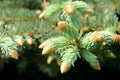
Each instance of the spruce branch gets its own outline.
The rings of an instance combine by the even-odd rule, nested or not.
[[[47,59],[47,64],[53,63],[52,62],[55,58],[56,60],[58,56],[54,55],[49,55]]]
[[[22,46],[24,42],[24,41],[23,37],[19,35],[15,35],[13,38],[13,39],[16,43],[18,46]]]
[[[79,55],[80,58],[80,55],[78,51],[78,48],[72,45],[69,45],[69,47],[63,51],[61,57],[62,57],[62,61],[68,63],[70,67],[75,65],[74,64],[74,63],[77,59]]]
[[[48,46],[52,47],[52,49],[53,47],[55,51],[58,51],[59,48],[64,48],[62,47],[66,46],[70,44],[70,40],[66,38],[63,36],[57,36],[59,37],[47,39],[45,42],[47,45]]]
[[[98,33],[102,34],[104,37],[104,42],[108,44],[110,44],[113,40],[113,33],[112,33],[107,30],[103,31],[99,31]]]
[[[73,39],[77,39],[79,35],[79,31],[78,30],[74,25],[69,23],[67,26],[67,27],[64,33],[69,37],[67,38]]]
[[[15,50],[17,50],[17,46],[15,42],[9,37],[5,37],[1,39],[0,38],[0,43],[1,53],[6,56],[9,56],[11,54],[13,54],[11,53]]]
[[[97,57],[97,56],[90,52],[86,50],[82,50],[81,55],[81,57],[87,61],[91,66],[95,66],[96,65]]]
[[[105,30],[103,31],[98,31],[90,32],[83,36],[83,37],[80,42],[81,42],[80,45],[81,46],[84,48],[86,48],[88,50],[92,50],[98,48],[99,45],[99,47],[105,45],[102,43],[106,43],[107,45],[111,45],[114,40],[113,35],[114,34],[108,31],[109,30]]]
[[[70,21],[68,22],[74,25],[77,29],[81,29],[80,28],[82,25],[82,18],[81,20],[82,13],[81,15],[77,13],[76,14],[72,16]]]
[[[39,19],[35,17],[36,18],[0,18],[0,20],[5,21],[32,21],[39,20]]]
[[[72,3],[75,7],[77,10],[78,11],[82,14],[83,13],[87,10],[88,6],[86,3],[87,2],[79,1],[73,1]]]
[[[108,57],[109,58],[116,59],[117,56],[114,54],[112,50],[108,49],[109,50],[104,50],[104,51],[103,55],[104,53],[103,57]]]
[[[95,46],[93,46],[94,44],[94,43],[92,39],[92,37],[94,33],[95,32],[91,33],[93,32],[88,32],[90,33],[85,34],[82,38],[81,40],[80,38],[79,47],[87,48],[85,49],[89,50],[93,47]]]
[[[29,10],[24,8],[20,8],[18,11],[18,9],[6,8],[5,9],[1,8],[0,9],[1,14],[0,12],[0,14],[2,19],[9,18],[37,18],[37,16],[34,11]],[[29,13],[29,14],[28,15],[28,13]]]
[[[58,13],[59,13],[59,12],[61,9],[60,5],[61,6],[60,4],[54,4],[52,5],[51,5],[44,10],[46,17],[52,17],[52,15],[54,15]]]
[[[100,70],[100,64],[98,60],[99,55],[100,57],[101,58],[110,56],[113,58],[117,57],[111,52],[106,52],[109,51],[111,49],[111,45],[112,45],[115,43],[120,41],[120,37],[119,35],[115,33],[116,27],[119,23],[116,21],[118,20],[116,16],[115,17],[114,12],[105,12],[100,8],[99,7],[98,12],[94,12],[94,10],[89,7],[88,6],[85,2],[79,1],[64,1],[57,5],[55,4],[48,7],[44,10],[46,14],[41,17],[46,18],[46,20],[50,19],[52,23],[52,21],[51,18],[48,18],[54,15],[58,23],[57,25],[60,30],[62,31],[62,35],[55,37],[50,38],[43,42],[39,47],[39,48],[43,48],[42,54],[45,53],[43,54],[55,55],[49,53],[57,53],[57,57],[58,55],[61,61],[60,68],[61,73],[67,72],[73,65],[74,67],[74,62],[76,61],[78,56],[85,60],[95,69]],[[84,31],[83,27],[85,27],[87,31]],[[99,13],[100,11],[104,12],[100,14]],[[55,10],[50,10],[53,8]],[[99,6],[96,3],[97,7]],[[110,29],[107,28],[110,27]],[[96,9],[95,11],[97,11]]]

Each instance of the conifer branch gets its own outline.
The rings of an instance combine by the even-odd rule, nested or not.
[[[114,45],[119,47],[120,37],[120,24],[118,21],[118,19],[115,14],[115,8],[117,4],[118,7],[118,3],[115,1],[112,3],[106,0],[105,3],[101,4],[100,0],[95,1],[93,0],[92,1],[88,0],[81,1],[69,0],[70,1],[64,0],[59,0],[57,3],[49,5],[50,4],[45,1],[43,2],[41,7],[43,11],[41,13],[40,9],[37,13],[37,14],[39,18],[35,18],[37,17],[34,11],[35,10],[29,10],[21,8],[20,8],[19,12],[18,9],[12,10],[12,8],[7,8],[3,9],[4,5],[0,10],[0,14],[1,16],[0,20],[0,44],[1,54],[7,56],[11,55],[11,58],[18,59],[18,54],[16,50],[19,49],[25,55],[26,51],[28,51],[27,48],[34,53],[36,53],[38,58],[39,58],[41,51],[41,49],[39,53],[36,48],[35,50],[36,46],[38,48],[37,44],[41,43],[38,47],[42,49],[42,55],[46,55],[48,57],[47,60],[47,64],[53,63],[51,62],[55,59],[57,63],[60,68],[61,73],[65,73],[65,72],[69,71],[72,66],[74,67],[74,64],[78,57],[86,61],[95,69],[100,70],[100,66],[99,57],[103,60],[110,59],[108,58],[116,59],[118,54],[114,53],[114,49],[119,54],[118,50],[113,48]],[[52,71],[46,67],[46,63],[42,66],[43,72],[49,72],[51,73]],[[22,65],[27,65],[28,60]],[[89,7],[89,5],[85,2],[91,2]],[[108,2],[111,4],[106,5],[104,4]],[[6,36],[2,34],[1,33],[3,33],[7,35],[8,36]],[[43,60],[41,60],[42,64],[43,64]],[[52,0],[51,2],[56,2]],[[41,66],[41,63],[38,64]],[[51,65],[54,66],[54,63]],[[36,60],[36,62],[38,61],[40,60]],[[114,7],[111,6],[115,5]],[[34,55],[36,54],[31,54]]]
[[[55,4],[51,5],[44,10],[46,17],[52,17],[52,15],[54,15],[58,13],[59,13],[59,12],[61,9],[60,4]]]
[[[1,21],[31,21],[40,20],[38,18],[0,18]]]
[[[55,51],[60,51],[57,49],[60,49],[64,47],[65,46],[69,45],[70,44],[70,40],[69,40],[66,38],[62,36],[60,36],[56,38],[51,38],[45,41],[46,45],[51,47],[54,48]]]
[[[63,51],[61,57],[62,57],[62,61],[68,63],[70,67],[74,66],[74,63],[77,59],[79,55],[80,58],[80,55],[78,51],[78,48],[74,46],[70,45],[69,46],[69,47]]]
[[[91,66],[95,66],[96,65],[97,57],[97,56],[90,52],[86,50],[82,50],[81,55],[81,57],[87,61]]]
[[[101,46],[105,45],[101,43],[107,43],[105,44],[110,45],[113,44],[111,43],[115,41],[114,40],[113,36],[114,38],[113,34],[114,33],[112,33],[107,30],[104,31],[100,31],[96,32],[98,31],[91,32],[85,35],[81,40],[81,45],[79,46],[83,46],[82,47],[87,49],[88,50],[92,50],[96,48],[99,48],[97,46],[101,47],[100,46],[101,44]],[[118,41],[119,43],[119,40]],[[100,42],[100,43],[99,44],[99,42]]]
[[[17,46],[15,42],[9,37],[5,37],[1,39],[0,38],[0,42],[1,54],[3,54],[3,55],[8,57],[11,53],[12,55],[12,52],[15,50],[17,50]]]
[[[67,26],[67,27],[64,33],[69,37],[67,38],[73,39],[77,39],[79,35],[78,29],[72,24],[69,23]]]

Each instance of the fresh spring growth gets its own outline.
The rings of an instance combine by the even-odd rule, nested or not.
[[[70,4],[66,5],[66,6],[64,10],[68,15],[73,15],[75,13],[75,9],[73,4]]]
[[[68,63],[64,62],[62,62],[60,66],[60,69],[61,73],[65,73],[69,71],[70,69],[70,67]]]

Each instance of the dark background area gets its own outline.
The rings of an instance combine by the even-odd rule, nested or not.
[[[100,71],[94,70],[90,67],[89,67],[88,63],[87,63],[83,61],[76,61],[75,66],[76,67],[70,68],[72,69],[68,72],[63,74],[58,74],[57,76],[53,77],[47,76],[47,75],[42,73],[42,71],[38,70],[39,69],[34,66],[31,66],[28,68],[27,69],[24,73],[19,73],[16,68],[16,66],[17,62],[11,61],[9,62],[11,63],[6,63],[4,67],[0,72],[0,78],[4,80],[10,79],[15,80],[89,80],[87,79],[94,80],[118,80],[120,79],[119,75],[120,77],[120,70],[118,69],[114,69],[106,66],[102,67],[102,69]]]

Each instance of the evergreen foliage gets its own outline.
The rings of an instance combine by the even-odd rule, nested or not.
[[[0,49],[0,53],[1,59],[0,57],[1,64],[4,64],[4,61],[8,60],[10,58],[15,59],[19,62],[17,66],[19,71],[24,71],[27,67],[29,65],[33,64],[36,66],[45,73],[50,76],[54,76],[58,74],[59,72],[64,73],[69,72],[70,69],[75,66],[75,62],[80,58],[80,60],[84,60],[94,69],[99,70],[101,69],[101,65],[108,63],[110,63],[106,65],[112,65],[110,64],[117,66],[117,68],[120,68],[119,62],[120,56],[119,52],[120,40],[120,24],[119,19],[116,15],[120,14],[119,8],[120,2],[119,0],[80,0],[82,1],[76,0],[58,0],[56,3],[56,0],[52,0],[48,1],[44,0],[43,1],[35,0],[9,1],[5,0],[1,0],[0,3]],[[38,10],[41,11],[38,13],[34,13]],[[51,3],[49,4],[49,6],[47,2]],[[30,4],[33,3],[32,5]]]

